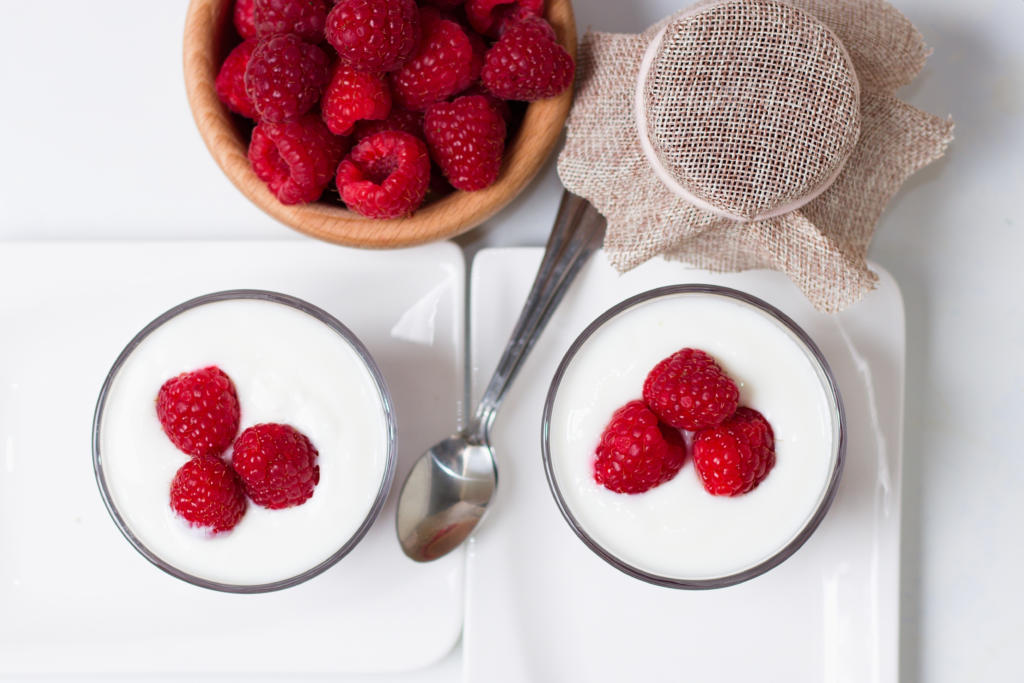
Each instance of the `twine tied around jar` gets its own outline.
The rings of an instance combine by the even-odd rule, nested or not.
[[[696,4],[637,35],[587,32],[580,44],[576,100],[568,120],[567,140],[557,163],[565,188],[589,200],[608,220],[604,249],[612,265],[624,272],[659,254],[715,271],[769,268],[786,272],[818,309],[837,312],[862,298],[878,281],[864,259],[882,208],[910,174],[941,156],[952,137],[953,124],[897,100],[892,91],[914,79],[929,52],[913,24],[883,0],[866,0],[855,5],[841,0],[715,0]]]

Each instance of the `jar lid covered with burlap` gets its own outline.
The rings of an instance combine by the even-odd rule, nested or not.
[[[786,272],[818,308],[834,312],[860,299],[876,282],[864,259],[881,208],[909,174],[941,155],[952,136],[952,123],[912,108],[891,95],[920,71],[928,54],[919,33],[901,14],[881,0],[853,4],[842,0],[721,0],[699,3],[636,35],[587,32],[580,46],[576,103],[569,117],[567,141],[557,164],[564,186],[590,201],[609,221],[604,247],[611,263],[623,272],[659,254],[718,271],[768,267]]]

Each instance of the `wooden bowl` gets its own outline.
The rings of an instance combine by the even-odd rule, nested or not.
[[[346,209],[341,203],[322,200],[311,204],[287,206],[279,202],[252,170],[247,157],[248,134],[238,127],[237,120],[218,99],[215,90],[215,80],[221,62],[231,45],[226,43],[234,35],[231,25],[232,0],[191,0],[187,12],[184,40],[184,67],[187,95],[197,127],[215,161],[238,189],[265,212],[298,231],[329,242],[357,247],[390,248],[408,246],[448,238],[462,233],[482,223],[509,203],[538,172],[550,154],[562,131],[572,100],[571,88],[553,98],[532,103],[527,107],[520,127],[507,144],[502,170],[495,185],[473,193],[458,191],[421,207],[411,217],[385,220],[368,219]],[[547,0],[547,18],[554,28],[560,43],[576,58],[576,29],[570,0]]]

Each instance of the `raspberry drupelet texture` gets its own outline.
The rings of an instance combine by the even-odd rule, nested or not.
[[[506,124],[507,129],[512,125],[514,115],[508,101],[498,98],[484,88],[482,83],[478,82],[462,93],[462,96],[479,95],[486,97],[489,102],[502,117]],[[507,135],[509,130],[505,130]]]
[[[294,204],[312,202],[319,198],[333,177],[338,164],[347,149],[347,140],[333,135],[320,118],[314,114],[310,114],[296,121],[276,124],[265,122],[259,123],[253,131],[248,153],[249,158],[256,175],[267,184],[271,192],[284,204]]]
[[[601,436],[594,462],[594,478],[597,483],[614,492],[632,494],[645,492],[673,478],[683,465],[686,453],[685,443],[678,431],[659,423],[657,417],[640,400],[634,400],[616,410]]]
[[[281,509],[302,504],[312,496],[321,476],[317,461],[318,451],[304,434],[289,425],[265,422],[246,429],[235,442],[232,457],[232,465],[243,483],[246,493],[255,504],[272,509]]]
[[[317,46],[304,41],[296,35],[286,34],[261,40],[251,55],[245,74],[245,89],[261,119],[273,123],[295,120],[310,110],[320,98],[330,76],[327,54]]]
[[[506,24],[511,24],[526,16],[543,16],[544,0],[465,0],[465,12],[467,20],[474,30],[483,35],[493,38],[498,38]]]
[[[246,503],[243,487],[236,473],[217,456],[205,455],[190,459],[176,472],[170,487],[170,507],[191,526],[206,529],[214,534],[228,531],[234,527],[245,513]]]
[[[254,120],[258,115],[253,104],[246,91],[244,81],[245,71],[250,58],[257,44],[256,40],[246,40],[234,48],[222,64],[215,81],[215,89],[220,100],[232,111]]]
[[[373,134],[384,131],[393,130],[403,131],[419,138],[423,138],[423,113],[408,110],[393,106],[387,117],[382,120],[361,120],[356,123],[353,132],[353,138],[356,143]]]
[[[497,178],[501,167],[506,129],[504,117],[487,97],[480,95],[461,96],[452,102],[435,103],[427,109],[424,120],[424,134],[431,153],[451,185],[457,189],[467,191],[481,190],[493,184]]]
[[[424,7],[419,10],[422,38],[418,49],[402,67],[388,75],[395,101],[406,109],[423,110],[431,104],[444,100],[465,90],[479,77],[485,48],[484,41],[474,34],[468,33],[458,22],[443,17],[437,9],[432,7]]]
[[[426,145],[413,135],[396,130],[378,132],[365,138],[353,147],[349,155],[338,167],[336,183],[342,198],[351,210],[370,218],[393,218],[410,215],[423,202],[430,179],[431,163]]]
[[[733,415],[718,426],[697,432],[694,437],[693,456],[695,467],[705,489],[715,495],[733,496],[747,493],[755,488],[763,481],[774,466],[776,461],[773,430],[767,420],[758,411],[745,407],[739,407]]]
[[[362,120],[381,120],[387,117],[391,109],[391,93],[383,74],[370,72],[358,71],[340,61],[335,67],[332,78],[324,94],[321,104],[322,117],[331,132],[340,135],[347,135],[351,133],[356,122]]]
[[[255,0],[236,0],[235,6],[233,12],[233,23],[238,34],[244,39],[249,39],[257,37],[254,14],[255,6]]]
[[[415,51],[420,39],[420,25],[419,12],[414,0],[340,0],[334,6],[327,18],[325,33],[327,39],[337,52],[341,62],[361,71],[383,72],[397,69],[409,59]]]
[[[323,42],[325,23],[328,11],[328,0],[254,0],[253,19],[256,32],[260,37],[293,33],[307,41],[315,43]]]
[[[724,373],[711,356],[701,350],[684,348],[658,363],[647,376],[643,388],[643,397],[648,406],[663,422],[674,427],[693,431],[715,426],[733,414],[738,404],[739,392],[735,383]]]
[[[571,56],[557,41],[550,25],[541,17],[527,16],[507,27],[501,37],[486,53],[481,75],[485,87],[497,97],[508,100],[533,101],[558,95],[571,84],[575,71],[575,64]]]
[[[239,429],[240,411],[236,390],[233,383],[226,373],[214,365],[201,369],[181,374],[166,381],[159,390],[156,399],[156,413],[163,430],[175,447],[191,456],[220,455],[230,446]]]

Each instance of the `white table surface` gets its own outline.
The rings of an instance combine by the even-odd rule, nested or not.
[[[914,105],[957,120],[956,138],[946,157],[913,177],[884,213],[870,256],[892,272],[902,287],[907,309],[908,340],[901,610],[901,677],[903,681],[1019,680],[1024,592],[1019,578],[1024,559],[1020,528],[1024,518],[1024,453],[1018,424],[1024,410],[1024,276],[1020,261],[1024,248],[1024,8],[1022,0],[896,0],[895,4],[917,25],[935,51],[922,75],[900,94]],[[181,75],[180,37],[187,1],[135,2],[116,0],[31,2],[0,0],[0,137],[0,240],[302,238],[255,209],[230,185],[207,154],[190,118]],[[509,209],[460,241],[470,253],[482,247],[542,244],[561,190],[551,166]],[[576,0],[578,24],[608,31],[636,31],[684,4],[686,0]],[[459,650],[416,681],[451,681],[459,679]]]

